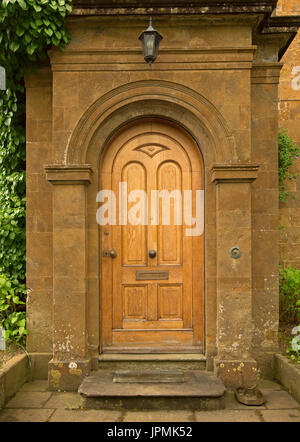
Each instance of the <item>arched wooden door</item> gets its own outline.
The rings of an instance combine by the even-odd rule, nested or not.
[[[193,140],[184,130],[169,122],[156,119],[146,119],[130,124],[112,138],[101,159],[100,190],[113,190],[115,198],[102,198],[103,203],[110,206],[101,214],[107,216],[110,209],[110,222],[100,227],[101,261],[101,336],[103,352],[200,352],[203,348],[203,233],[196,236],[187,235],[187,229],[193,228],[185,224],[185,191],[192,191],[193,215],[195,215],[196,191],[203,189],[203,172],[201,155]],[[165,212],[169,194],[170,224]],[[113,216],[114,204],[117,212]],[[162,198],[161,190],[167,198]]]

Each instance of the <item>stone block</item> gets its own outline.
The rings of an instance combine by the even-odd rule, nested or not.
[[[56,361],[52,359],[48,365],[48,372],[49,390],[54,391],[76,391],[81,384],[85,376],[89,375],[90,371],[90,360],[82,361]]]
[[[224,385],[228,388],[237,388],[241,386],[252,387],[257,381],[257,365],[256,361],[252,360],[245,360],[241,361],[233,360],[221,360],[215,359],[214,365],[217,376],[223,381]]]

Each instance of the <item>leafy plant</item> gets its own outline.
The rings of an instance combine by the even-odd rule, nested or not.
[[[280,129],[278,136],[278,144],[279,166],[279,201],[285,202],[287,198],[289,193],[286,189],[286,184],[287,180],[291,180],[296,178],[300,174],[297,172],[291,172],[291,168],[293,165],[295,160],[299,158],[300,154],[300,149],[293,141],[288,135],[286,130]]]
[[[300,270],[295,269],[291,266],[285,266],[281,265],[279,274],[280,276],[280,315],[281,319],[294,324],[300,320]]]
[[[7,343],[12,340],[16,342],[22,341],[27,332],[25,325],[26,324],[25,313],[21,308],[25,303],[25,296],[26,294],[25,285],[19,283],[18,280],[10,281],[9,278],[4,275],[0,275],[0,324],[5,330]]]
[[[296,335],[290,342],[286,352],[291,360],[297,363],[300,363],[300,324],[299,326],[294,328],[293,333],[295,335]],[[298,309],[300,309],[300,301],[297,301]]]
[[[25,131],[25,100],[24,75],[35,65],[46,59],[47,55],[47,49],[54,45],[63,49],[69,41],[65,28],[65,22],[66,14],[71,11],[71,0],[0,0],[0,22],[1,26],[0,41],[0,65],[6,69],[6,91],[0,91],[0,272],[1,284],[0,325],[5,327],[9,339],[22,340],[25,335],[25,266],[26,262],[25,233],[26,186],[25,169],[26,152],[25,145],[26,138]]]

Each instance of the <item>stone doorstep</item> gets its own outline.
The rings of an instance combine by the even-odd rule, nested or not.
[[[83,396],[83,407],[97,409],[118,409],[122,408],[127,409],[158,409],[219,410],[225,408],[225,387],[221,380],[211,373],[194,370],[190,372],[184,372],[184,382],[176,383],[118,383],[112,382],[116,372],[103,370],[99,371],[85,378],[78,391]]]
[[[104,353],[99,355],[99,361],[118,361],[116,362],[125,361],[143,361],[141,362],[148,361],[170,361],[175,362],[179,361],[183,362],[190,361],[199,361],[206,362],[206,357],[202,354],[194,353],[196,354],[184,353],[179,354],[175,353],[156,354],[158,353],[148,354],[128,353],[124,354],[116,353],[118,354],[110,353]]]
[[[185,382],[185,378],[183,372],[179,370],[151,370],[147,371],[143,370],[119,370],[115,372],[113,378],[113,382],[118,383],[181,383]]]
[[[141,354],[123,354],[105,353],[100,355],[98,359],[99,365],[99,369],[116,370],[121,369],[128,370],[141,369],[139,370],[159,369],[170,370],[177,369],[185,371],[198,370],[206,370],[206,357],[202,354],[188,354],[190,353],[182,354],[173,353],[157,354],[149,354],[145,353]]]

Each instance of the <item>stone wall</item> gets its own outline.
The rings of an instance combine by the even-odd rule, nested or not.
[[[285,64],[281,72],[280,88],[279,119],[280,126],[288,130],[289,134],[296,143],[300,146],[300,30],[297,36],[289,48],[283,59]],[[288,184],[287,188],[290,192],[287,202],[280,204],[280,213],[281,217],[280,224],[286,228],[280,230],[280,254],[283,261],[299,269],[300,269],[300,177]],[[277,15],[300,15],[300,4],[299,0],[279,0],[277,11]],[[296,168],[300,169],[300,158],[296,164]]]
[[[256,377],[257,367],[266,375],[271,373],[271,362],[277,347],[278,311],[278,175],[277,165],[278,87],[281,64],[277,62],[279,51],[290,36],[275,35],[266,24],[265,33],[253,31],[252,8],[242,17],[229,13],[227,17],[181,17],[177,10],[171,16],[157,15],[154,24],[164,37],[158,58],[151,70],[143,60],[137,36],[148,22],[148,18],[129,16],[125,22],[117,15],[84,16],[82,12],[69,18],[67,25],[72,40],[65,51],[49,50],[49,63],[27,77],[27,271],[29,293],[27,311],[29,333],[27,348],[30,353],[54,357],[49,364],[49,382],[52,389],[76,389],[91,366],[97,367],[99,354],[102,350],[101,318],[112,313],[105,308],[99,286],[102,242],[95,216],[98,207],[96,200],[101,172],[99,160],[109,141],[117,131],[134,120],[152,117],[167,119],[180,126],[192,135],[202,152],[205,172],[205,353],[208,370],[215,369],[228,385],[240,385],[239,368],[243,367],[246,378]],[[241,259],[235,261],[229,252],[234,245],[242,249]]]

